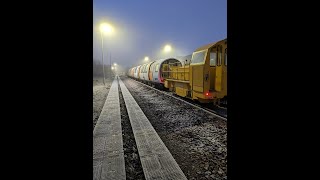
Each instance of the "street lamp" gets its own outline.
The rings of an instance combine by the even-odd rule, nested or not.
[[[103,24],[100,24],[100,28],[101,42],[102,59],[103,75],[103,82],[105,87],[105,77],[104,64],[103,60],[104,56],[103,49],[103,33],[106,34],[111,34],[113,31],[113,27],[109,24],[105,23],[101,23]]]
[[[146,61],[150,60],[148,59],[150,58],[146,56],[144,59]]]
[[[116,68],[117,67],[113,66],[110,68],[114,71],[114,75],[118,74],[116,72]]]
[[[115,66],[118,64],[114,63],[114,67]]]
[[[100,28],[101,32],[108,34],[109,34],[113,33],[114,29],[113,28],[110,24],[106,23],[102,23],[101,25],[100,23]]]
[[[164,50],[164,52],[171,52],[172,49],[170,45],[165,45]]]

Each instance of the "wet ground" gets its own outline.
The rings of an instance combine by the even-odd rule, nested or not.
[[[130,122],[123,96],[121,91],[120,84],[118,88],[119,90],[120,106],[121,118],[121,122],[123,138],[123,144],[125,161],[126,179],[133,180],[143,180],[145,179],[142,167],[139,156],[138,151],[133,132]]]
[[[112,83],[113,79],[106,79],[105,84],[105,86],[104,86],[102,78],[94,78],[93,81],[93,129],[94,129],[100,114],[103,107],[108,94],[110,88]]]
[[[171,97],[165,95],[140,84],[133,80],[122,76],[122,80],[149,120],[188,179],[227,179],[227,122],[220,119]],[[123,134],[123,144],[124,148],[126,173],[127,179],[144,179],[144,175],[142,169],[138,153],[131,126],[125,106],[120,88],[119,89],[121,117],[121,122]],[[106,86],[103,86],[102,79],[93,82],[93,124],[95,125],[103,106],[112,83],[113,79],[106,79]]]
[[[182,102],[151,89],[138,83],[131,79],[122,77],[123,81],[163,141],[173,156],[188,179],[227,179],[227,122],[222,120]]]

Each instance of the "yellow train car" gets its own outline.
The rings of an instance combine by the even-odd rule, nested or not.
[[[165,79],[164,86],[177,94],[177,95],[195,100],[197,100],[202,103],[209,103],[220,104],[221,99],[227,100],[227,39],[225,39],[220,41],[203,46],[198,48],[193,52],[192,57],[189,64],[187,60],[185,62],[168,64],[164,65],[162,71],[164,74]]]

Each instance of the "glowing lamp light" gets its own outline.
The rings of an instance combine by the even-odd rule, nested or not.
[[[172,49],[170,45],[166,45],[164,48],[165,53],[166,52],[170,52]]]
[[[109,34],[113,32],[114,30],[112,26],[110,24],[106,23],[102,23],[100,26],[100,31],[104,33]]]

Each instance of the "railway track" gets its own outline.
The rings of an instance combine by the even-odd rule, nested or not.
[[[227,116],[226,112],[222,114],[217,111],[226,111],[227,109],[223,107],[214,107],[218,109],[216,110],[210,109],[206,107],[200,105],[190,100],[191,101],[187,100],[181,98],[183,97],[176,96],[172,93],[165,92],[143,83],[132,78],[129,79],[131,79],[147,87],[159,92],[176,99],[190,105],[194,107],[202,110],[212,115],[220,118],[226,121],[227,121]],[[126,77],[128,78],[130,77]]]
[[[192,106],[179,100],[166,95],[138,83],[129,78],[121,77],[122,80],[149,120],[161,138],[168,148],[188,179],[226,179],[227,175],[227,122],[221,118],[210,114],[203,110]]]

